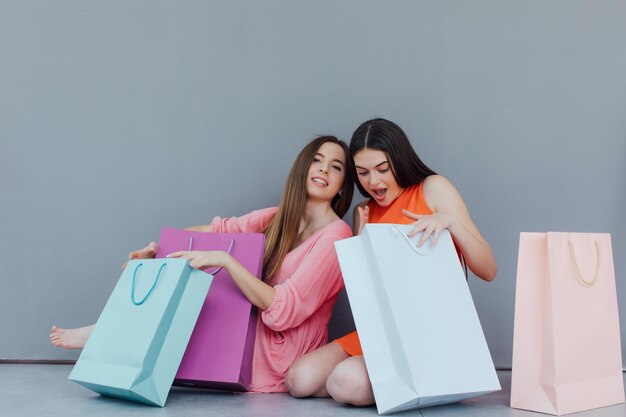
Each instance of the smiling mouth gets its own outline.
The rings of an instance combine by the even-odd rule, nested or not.
[[[328,186],[328,182],[318,177],[313,177],[312,179],[311,177],[311,181],[318,186],[322,187],[326,187]]]

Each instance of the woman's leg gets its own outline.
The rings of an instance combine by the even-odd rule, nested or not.
[[[50,337],[52,344],[57,347],[61,347],[67,349],[82,349],[85,345],[92,332],[95,325],[92,325],[83,327],[71,329],[65,329],[54,326],[52,327]]]
[[[329,395],[326,389],[326,381],[336,365],[348,358],[349,356],[339,344],[334,341],[301,357],[293,363],[288,371],[285,379],[285,383],[291,395],[297,398],[313,396],[318,397],[328,397]]]
[[[326,389],[330,396],[338,402],[358,406],[365,406],[374,404],[375,402],[371,384],[369,378],[363,356],[361,355],[347,358],[336,366],[328,378],[326,385]]]

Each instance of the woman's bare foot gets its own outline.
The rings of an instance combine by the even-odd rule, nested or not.
[[[52,344],[57,347],[61,347],[67,349],[82,349],[85,345],[92,332],[95,325],[92,325],[83,327],[71,329],[64,329],[56,326],[52,326],[50,337]]]

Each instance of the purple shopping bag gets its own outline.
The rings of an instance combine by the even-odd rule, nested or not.
[[[237,391],[249,391],[256,326],[257,310],[240,291],[225,269],[209,268],[204,271],[215,275],[177,373],[174,385],[192,386]],[[247,233],[233,234],[196,232],[174,229],[162,229],[156,258],[164,257],[173,252],[184,250],[230,250],[230,254],[253,274],[259,278],[262,271],[264,235],[256,233]]]

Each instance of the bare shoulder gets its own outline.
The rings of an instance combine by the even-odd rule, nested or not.
[[[435,211],[439,211],[445,207],[447,208],[450,203],[458,204],[461,199],[460,194],[450,180],[441,175],[432,175],[423,180],[423,187],[424,197],[428,205]]]
[[[429,175],[423,182],[423,189],[426,196],[430,194],[431,195],[447,194],[451,192],[454,193],[458,193],[451,181],[444,176],[440,175]]]
[[[423,182],[424,186],[424,189],[439,189],[449,187],[453,187],[452,183],[445,176],[436,174],[437,175],[431,175],[426,178]]]

